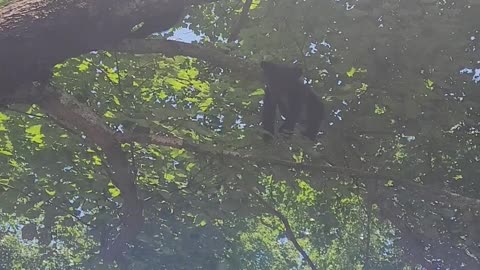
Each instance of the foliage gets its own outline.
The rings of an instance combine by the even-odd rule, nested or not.
[[[1,6],[5,5],[11,1],[12,0],[0,0],[0,6]]]
[[[264,60],[295,62],[303,67],[307,79],[328,106],[329,116],[319,143],[314,145],[300,136],[276,138],[274,144],[263,144],[258,124],[263,91],[246,80],[237,80],[226,68],[213,66],[206,60],[182,56],[138,55],[99,51],[76,57],[55,66],[51,84],[86,104],[116,133],[151,134],[184,139],[189,145],[200,146],[201,151],[135,142],[122,144],[123,149],[135,170],[146,219],[142,232],[129,246],[127,259],[130,269],[310,269],[293,242],[280,215],[288,221],[296,240],[319,269],[417,269],[424,260],[414,260],[410,250],[400,245],[406,238],[405,230],[392,219],[405,221],[409,230],[419,229],[430,242],[421,243],[437,247],[426,261],[433,261],[438,269],[456,269],[472,258],[449,247],[475,247],[474,229],[460,217],[479,218],[470,207],[458,208],[459,202],[438,203],[442,198],[432,191],[447,188],[466,197],[479,198],[478,176],[478,86],[456,68],[461,67],[475,68],[478,28],[460,18],[472,18],[479,5],[450,5],[445,1],[367,1],[359,1],[357,7],[346,1],[254,1],[238,42],[226,43],[232,27],[237,23],[244,1],[225,0],[192,8],[183,22],[188,35],[202,45],[254,63]],[[118,267],[104,265],[99,254],[103,241],[115,232],[121,221],[122,192],[111,182],[107,162],[101,148],[91,144],[83,133],[60,126],[37,106],[14,105],[0,110],[0,269],[106,269]],[[424,193],[414,185],[402,186],[405,182],[426,185],[432,192]],[[238,153],[236,157],[221,154],[223,150]],[[354,175],[353,169],[361,170],[365,175]],[[172,39],[183,37],[173,33]],[[371,193],[372,182],[377,190]],[[346,172],[333,171],[342,167]]]

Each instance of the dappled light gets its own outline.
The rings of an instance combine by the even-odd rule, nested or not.
[[[355,0],[151,0],[145,1],[123,0],[0,0],[0,269],[256,269],[480,269],[480,114],[480,60],[478,55],[480,2],[472,0]]]

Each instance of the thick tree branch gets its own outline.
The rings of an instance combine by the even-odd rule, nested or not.
[[[48,87],[47,91],[39,103],[39,106],[60,125],[65,127],[70,130],[81,130],[86,136],[89,141],[101,147],[105,155],[108,166],[110,170],[111,180],[121,192],[121,196],[124,202],[122,208],[122,227],[115,239],[104,248],[104,259],[110,262],[114,260],[121,260],[127,244],[135,238],[142,228],[144,220],[143,215],[143,207],[141,202],[138,198],[135,177],[130,167],[127,156],[121,148],[121,144],[116,138],[113,131],[103,123],[103,120],[87,107],[80,103],[71,96],[65,93],[60,93]]]
[[[86,48],[109,49],[116,48],[120,51],[134,53],[162,53],[168,56],[183,55],[198,58],[216,66],[225,68],[231,71],[232,76],[250,81],[260,81],[260,71],[253,65],[215,49],[173,41],[145,40],[127,40],[117,47],[115,41],[123,39],[126,35],[121,34],[102,39],[104,37],[98,37],[98,43],[92,45],[86,41],[97,39],[95,35],[85,37],[84,27],[90,31],[91,25],[82,23],[75,15],[71,20],[82,24],[78,25],[67,24],[61,20],[69,19],[68,12],[64,15],[54,11],[55,16],[49,17],[55,19],[50,21],[40,16],[35,23],[26,20],[34,18],[22,17],[22,13],[16,14],[22,19],[19,24],[34,25],[33,29],[12,28],[8,23],[13,21],[14,16],[7,18],[8,14],[2,9],[0,13],[0,49],[6,46],[16,50],[0,50],[0,62],[4,62],[6,55],[1,52],[13,54],[13,59],[20,60],[14,63],[12,69],[0,74],[0,82],[3,87],[8,86],[11,79],[15,80],[15,86],[22,85],[17,83],[33,80],[43,78],[45,67],[69,57],[87,51]],[[301,169],[314,170],[351,175],[351,174],[363,177],[365,181],[382,180],[394,180],[396,185],[406,187],[410,190],[418,193],[430,202],[441,200],[450,202],[453,207],[464,209],[480,209],[480,200],[466,197],[443,190],[418,184],[410,180],[400,179],[388,175],[330,166],[319,166],[315,164],[300,164],[268,157],[252,157],[251,155],[219,150],[224,156],[256,162],[260,164],[274,164]],[[146,136],[110,134],[106,137],[117,144],[124,141],[142,141],[142,143],[148,143],[188,148],[195,152],[210,151],[195,145],[187,145],[185,141],[157,136]],[[49,29],[56,24],[77,35],[76,30],[81,30],[79,37],[85,40],[73,40],[73,44],[66,43],[66,48],[55,47],[60,45],[65,47],[62,41],[58,42],[58,32],[44,32]],[[7,104],[15,102],[36,102],[37,97],[29,92],[27,87],[14,87],[18,89],[24,88],[28,91],[21,91],[13,97],[2,99],[0,94],[0,103]],[[21,34],[24,29],[28,35],[17,40],[13,39],[11,34],[18,30]],[[55,1],[39,0],[21,0],[16,3],[52,3]],[[117,148],[106,154],[108,160],[110,156],[123,155],[121,149]],[[379,189],[385,190],[385,198],[396,189],[383,186]],[[189,3],[205,3],[211,1],[203,0],[184,0]],[[33,42],[43,34],[47,38],[38,44]],[[108,32],[95,29],[94,33],[103,35]],[[118,243],[125,243],[129,240],[118,237]],[[60,58],[54,52],[65,49],[69,51],[61,51]],[[107,148],[112,147],[108,142],[104,142]],[[74,0],[62,0],[66,2],[77,2]],[[45,105],[46,100],[37,102]],[[83,0],[91,4],[97,4],[87,0]],[[33,14],[24,9],[25,14]],[[71,38],[68,35],[59,39]],[[95,125],[95,121],[86,125]],[[33,62],[26,60],[33,57]],[[104,23],[100,18],[96,17],[100,22]],[[53,48],[45,48],[54,44]],[[78,43],[82,47],[75,47]],[[391,216],[392,222],[396,218]],[[116,162],[117,166],[123,163]],[[53,113],[59,114],[61,110]],[[39,34],[35,32],[40,29]],[[61,100],[57,98],[57,103]],[[36,47],[32,47],[33,43]]]
[[[160,53],[168,57],[180,55],[197,58],[206,62],[214,66],[224,68],[230,70],[233,77],[247,81],[256,81],[260,84],[263,80],[261,75],[262,73],[257,63],[249,62],[230,55],[225,51],[216,48],[170,40],[150,39],[128,39],[123,41],[117,46],[116,46],[109,49],[121,52],[135,54],[156,54]]]
[[[266,165],[273,164],[290,167],[301,170],[308,170],[321,171],[362,177],[367,181],[371,182],[379,180],[384,181],[391,180],[395,181],[398,185],[408,187],[415,191],[424,193],[424,197],[433,201],[441,199],[455,202],[455,206],[463,209],[468,208],[478,209],[480,206],[480,200],[463,196],[458,194],[422,185],[411,181],[407,179],[402,179],[389,175],[376,172],[369,172],[357,169],[334,166],[305,163],[297,163],[292,161],[288,161],[269,156],[260,156],[220,149],[216,154],[220,154],[227,158],[240,159]],[[71,96],[62,93],[64,98],[70,100],[83,111],[82,115],[90,115],[87,119],[95,119],[95,121],[91,121],[89,125],[102,125],[99,127],[93,127],[94,131],[98,128],[104,132],[110,134],[104,139],[109,140],[114,140],[123,143],[139,142],[145,144],[153,144],[187,149],[195,152],[206,153],[212,153],[212,149],[195,144],[189,144],[183,140],[151,134],[141,134],[115,133],[103,124],[102,120],[87,106],[77,101]],[[32,88],[24,87],[16,93],[25,93],[19,97],[21,102],[28,97],[34,100],[43,100],[33,93],[39,90],[32,86]],[[85,128],[93,129],[86,124]],[[383,186],[380,182],[379,189]],[[8,100],[14,103],[15,100]],[[65,124],[71,124],[71,122]]]
[[[135,179],[131,171],[125,155],[120,147],[121,143],[138,142],[144,144],[151,144],[167,146],[178,148],[184,148],[193,152],[216,156],[220,155],[227,159],[238,160],[243,160],[257,164],[286,166],[300,170],[307,170],[359,176],[367,183],[372,183],[380,180],[378,187],[380,194],[378,200],[385,200],[394,197],[395,191],[408,190],[415,193],[417,197],[432,203],[442,201],[454,208],[474,211],[480,211],[480,200],[463,196],[447,191],[415,183],[407,179],[399,179],[390,175],[342,167],[312,164],[281,160],[276,157],[251,155],[251,154],[212,148],[207,146],[191,144],[181,139],[172,138],[149,134],[141,134],[115,133],[86,105],[78,102],[73,97],[66,94],[57,93],[51,89],[44,95],[38,93],[38,86],[34,85],[30,87],[23,87],[16,92],[20,102],[27,99],[36,100],[49,115],[55,118],[60,125],[72,130],[78,129],[84,131],[89,140],[102,147],[112,170],[112,180],[121,191],[125,201],[124,210],[123,228],[115,241],[110,245],[105,254],[107,258],[114,259],[120,257],[124,250],[126,243],[132,240],[140,230],[143,217],[141,211],[142,207],[136,196]],[[397,187],[386,187],[381,183],[392,179]],[[387,217],[394,223],[398,219],[394,214]],[[391,209],[398,206],[384,207],[380,209]],[[402,230],[409,236],[408,230]]]
[[[178,55],[182,55],[199,58],[219,66],[229,68],[234,75],[247,76],[251,79],[261,80],[260,76],[261,72],[251,64],[210,48],[205,48],[197,45],[174,41],[156,40],[126,40],[119,48],[121,51],[133,53],[162,53],[168,56]],[[394,180],[399,184],[417,191],[421,191],[433,201],[439,198],[456,202],[458,208],[470,208],[478,209],[480,206],[480,200],[466,197],[447,191],[425,186],[411,181],[407,179],[400,179],[391,175],[387,175],[375,172],[375,173],[349,168],[292,162],[278,159],[274,157],[261,157],[225,151],[224,155],[249,160],[254,160],[262,164],[274,164],[288,166],[299,169],[324,171],[342,174],[351,174],[373,180],[375,179],[384,180]],[[195,151],[202,151],[198,146],[188,146],[182,141],[175,141],[170,138],[150,137],[137,136],[137,138],[129,138],[129,135],[123,135],[119,140],[140,139],[144,142],[157,143],[168,145],[174,147],[189,147]],[[19,101],[23,101],[30,98],[36,100],[35,96],[31,94],[32,90],[24,86],[18,94]],[[10,99],[5,103],[0,98],[0,104],[8,104],[15,100]]]
[[[46,82],[50,77],[51,69],[54,65],[67,59],[94,50],[99,50],[111,47],[130,35],[132,27],[142,22],[155,18],[153,27],[159,32],[168,29],[177,23],[181,19],[187,5],[214,2],[213,0],[145,0],[141,1],[129,0],[17,0],[0,9],[0,63],[7,68],[3,69],[0,73],[0,97],[9,95],[20,85],[34,81]]]

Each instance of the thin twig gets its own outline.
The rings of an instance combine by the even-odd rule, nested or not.
[[[297,250],[302,256],[311,268],[313,270],[317,270],[317,269],[315,265],[306,252],[300,245],[297,240],[290,225],[288,220],[282,213],[277,210],[267,202],[259,195],[255,192],[254,191],[250,192],[257,198],[257,200],[263,204],[265,208],[267,208],[270,213],[280,219],[284,226],[287,237],[290,240]]]

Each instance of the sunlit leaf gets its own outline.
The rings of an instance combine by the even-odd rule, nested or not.
[[[90,66],[91,66],[91,62],[87,60],[83,60],[85,61],[81,61],[83,62],[77,66],[78,70],[78,71],[83,72],[87,72],[85,71],[89,70]]]
[[[96,155],[94,155],[93,157],[92,155],[92,160],[94,165],[98,166],[102,165],[102,161],[101,158]]]
[[[170,154],[171,157],[175,159],[176,158],[181,155],[185,153],[185,149],[173,149]]]
[[[176,79],[171,78],[168,78],[164,81],[167,83],[171,86],[173,90],[179,91],[185,88],[186,86],[185,84]]]
[[[0,113],[0,123],[1,123],[10,119],[10,117],[6,115],[1,112]]]
[[[120,102],[120,101],[116,95],[114,95],[113,98],[114,103],[117,105],[121,105]]]
[[[164,178],[165,180],[170,182],[174,180],[175,179],[175,175],[165,172],[164,174]]]
[[[264,89],[259,88],[257,89],[253,92],[248,95],[250,96],[263,96],[265,93]]]
[[[375,114],[380,115],[385,114],[386,110],[386,107],[385,106],[381,106],[377,104],[375,104],[375,108],[374,112]]]
[[[115,114],[112,112],[110,111],[108,111],[104,113],[104,117],[109,118],[115,118]]]
[[[298,163],[302,163],[304,160],[304,153],[302,152],[298,152],[300,153],[293,154],[293,156],[292,156],[295,162]]]
[[[27,128],[26,128],[25,132],[27,133],[27,137],[30,138],[31,142],[36,143],[40,145],[43,145],[43,139],[45,136],[41,131],[42,125],[34,125]]]
[[[200,108],[202,112],[206,112],[213,103],[213,99],[212,98],[208,98],[206,99],[199,104],[199,108]]]
[[[48,195],[53,197],[54,195],[55,197],[56,192],[57,191],[53,190],[45,189],[45,191]]]
[[[8,156],[12,156],[13,154],[13,153],[9,151],[3,150],[0,149],[0,154],[3,155]]]
[[[165,91],[162,90],[158,92],[157,97],[161,100],[165,100],[168,96],[165,92]]]
[[[353,77],[357,70],[355,67],[351,67],[351,69],[345,73],[347,74],[346,75],[349,77]]]
[[[195,163],[190,163],[186,166],[186,170],[188,171],[190,171],[197,165]]]
[[[434,82],[432,80],[428,79],[424,81],[425,85],[426,88],[430,90],[433,90],[434,88]]]
[[[113,198],[115,198],[121,195],[121,192],[118,188],[114,187],[109,187],[108,190],[110,194]]]

